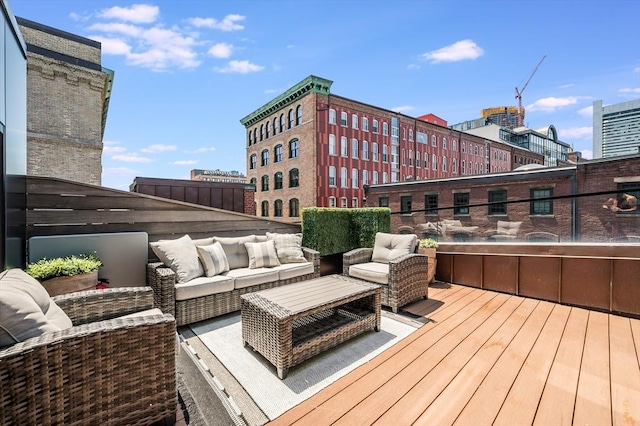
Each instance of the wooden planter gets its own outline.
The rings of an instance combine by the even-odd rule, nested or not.
[[[418,253],[420,254],[427,255],[429,259],[428,276],[428,282],[431,283],[434,281],[436,268],[436,261],[437,263],[436,254],[436,248],[418,248]]]
[[[41,283],[46,289],[50,296],[55,296],[75,292],[93,289],[95,288],[98,282],[98,271],[94,271],[89,273],[71,276],[58,277],[42,281]]]

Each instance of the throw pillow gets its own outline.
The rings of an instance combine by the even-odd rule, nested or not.
[[[413,234],[396,234],[380,233],[380,232],[376,234],[372,257],[372,262],[386,263],[393,259],[406,254],[414,253],[417,243],[417,235]]]
[[[229,271],[229,264],[226,256],[221,244],[218,242],[213,243],[213,244],[201,246],[196,246],[199,257],[204,267],[205,273],[208,278],[219,274],[223,272]]]
[[[236,237],[215,237],[214,240],[220,242],[224,250],[228,260],[230,269],[246,268],[249,264],[249,259],[245,243],[250,242],[256,242],[256,235],[248,235],[250,236]]]
[[[273,240],[275,243],[275,247],[280,264],[291,263],[303,263],[307,261],[302,250],[302,233],[292,234],[287,234],[271,233],[267,232],[266,234],[269,240]]]
[[[266,267],[274,267],[280,265],[277,255],[274,240],[269,240],[265,242],[253,243],[246,242],[245,244],[249,257],[249,268],[252,269]]]
[[[203,275],[204,271],[198,257],[196,246],[188,234],[175,240],[164,240],[150,243],[151,249],[162,262],[176,273],[177,277],[177,282],[182,283],[186,282]]]

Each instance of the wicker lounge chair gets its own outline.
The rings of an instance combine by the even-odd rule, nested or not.
[[[490,241],[509,241],[517,239],[518,235],[522,222],[518,221],[517,222],[503,221],[497,220],[497,229],[493,230],[489,230],[485,232],[485,237]]]
[[[176,373],[176,328],[174,318],[153,308],[153,295],[150,287],[92,290],[49,298],[44,289],[40,286],[46,297],[12,290],[11,285],[26,283],[37,294],[39,283],[18,268],[0,273],[0,306],[4,311],[0,316],[0,338],[4,339],[0,351],[0,424],[79,424],[140,425],[175,418],[177,406]],[[36,309],[30,318],[14,321],[16,314],[6,315],[10,305]],[[40,315],[40,326],[25,329],[24,324],[33,323],[33,315]],[[61,320],[72,323],[72,327],[58,327]],[[6,346],[8,338],[19,342]]]
[[[381,285],[381,305],[390,306],[393,312],[397,312],[399,308],[411,302],[428,297],[428,256],[415,253],[417,245],[417,238],[416,234],[408,235],[377,233],[374,248],[358,248],[343,254],[343,275],[361,279]]]

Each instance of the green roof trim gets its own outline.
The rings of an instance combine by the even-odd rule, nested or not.
[[[333,81],[311,75],[295,85],[277,97],[240,120],[242,125],[249,127],[268,116],[281,109],[293,103],[298,99],[308,93],[313,92],[325,95],[328,95]]]

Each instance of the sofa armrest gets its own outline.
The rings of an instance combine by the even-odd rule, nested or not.
[[[373,252],[373,248],[357,248],[343,254],[343,275],[348,276],[349,268],[352,265],[362,263],[370,262],[372,257]]]
[[[154,303],[153,296],[153,291],[151,287],[130,287],[126,288],[111,288],[100,290],[91,290],[66,294],[51,298],[69,317],[74,325],[78,325],[105,320],[153,308]]]
[[[305,247],[301,247],[305,258],[310,262],[314,264],[314,278],[319,277],[320,275],[320,255],[319,251]]]
[[[389,261],[389,292],[392,293],[392,298],[397,301],[397,306],[403,306],[407,303],[423,296],[427,298],[429,281],[428,276],[429,258],[425,255],[412,253],[403,255]]]
[[[68,424],[80,421],[86,424],[126,424],[155,422],[175,414],[177,403],[176,380],[176,321],[171,315],[154,315],[144,317],[116,319],[78,326],[36,337],[0,350],[0,376],[2,380],[0,399],[3,403],[1,418],[8,424],[23,424],[27,419],[35,424]]]
[[[175,286],[177,279],[175,272],[160,262],[147,264],[147,285],[153,289],[154,297],[154,307],[161,309],[162,312],[175,316]]]

